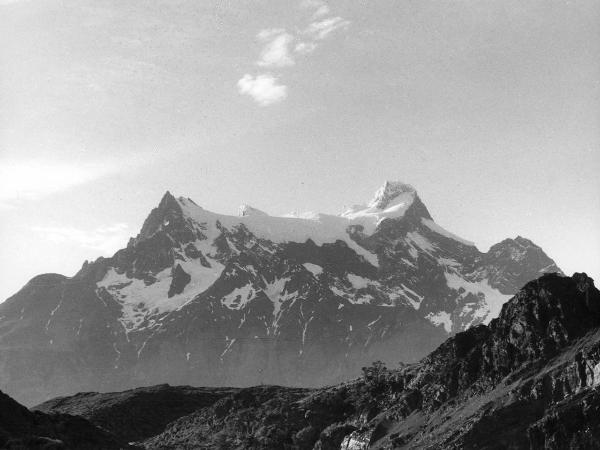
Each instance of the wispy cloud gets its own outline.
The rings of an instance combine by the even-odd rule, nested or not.
[[[75,161],[64,160],[60,161],[41,157],[33,159],[27,159],[15,157],[0,157],[0,209],[11,209],[18,208],[22,203],[37,200],[115,175],[125,171],[130,173],[145,166],[155,164],[157,160],[167,156],[144,153],[114,156],[99,160]]]
[[[15,208],[20,201],[36,200],[47,196],[115,173],[119,170],[118,166],[110,164],[82,164],[36,160],[5,160],[0,162],[0,208]]]
[[[330,10],[329,6],[323,1],[319,0],[303,0],[300,4],[301,8],[314,10],[313,19],[324,16],[329,14]]]
[[[328,14],[330,11],[329,7],[326,5],[322,5],[314,12],[313,17],[313,18],[317,18]]]
[[[116,223],[110,225],[88,230],[67,226],[32,227],[31,229],[46,239],[52,242],[70,244],[98,251],[104,255],[109,255],[125,245],[132,231],[126,223]]]
[[[260,106],[266,106],[281,101],[287,97],[287,86],[279,84],[277,78],[270,74],[262,74],[255,77],[249,74],[245,74],[237,83],[239,92],[242,94],[248,95],[254,99]]]
[[[294,49],[295,52],[302,55],[306,55],[311,53],[316,49],[317,45],[313,42],[308,42],[302,41],[298,43],[297,43]]]
[[[131,230],[127,224],[123,223],[116,223],[111,225],[100,227],[90,230],[86,230],[68,226],[32,227],[32,230],[40,234],[49,241],[60,243],[69,243],[90,249],[97,250],[103,254],[110,254],[126,244],[128,238],[131,234]]]
[[[272,69],[280,69],[295,65],[296,61],[294,57],[306,56],[315,51],[322,41],[332,34],[335,30],[347,28],[351,22],[338,16],[332,17],[326,17],[330,12],[330,7],[322,0],[301,0],[300,7],[311,12],[310,23],[306,26],[297,28],[294,34],[283,28],[270,28],[261,30],[256,36],[263,45],[259,58],[256,62],[256,66]],[[278,77],[270,73],[263,73],[257,75],[245,74],[237,83],[240,94],[249,95],[261,106],[266,106],[281,101],[287,97],[287,86],[278,82]]]
[[[350,22],[338,16],[334,17],[325,19],[318,21],[313,22],[306,28],[305,33],[311,37],[316,40],[323,40],[334,31],[341,28],[345,28],[349,26]]]
[[[290,45],[294,39],[293,36],[282,29],[278,29],[274,30],[263,30],[258,34],[258,38],[263,41],[267,41],[256,64],[262,67],[281,67],[290,66],[295,63],[290,53]]]

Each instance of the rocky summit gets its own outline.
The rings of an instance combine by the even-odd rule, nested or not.
[[[419,362],[388,368],[379,361],[364,367],[360,378],[335,386],[317,389],[305,389],[264,386],[248,388],[213,389],[161,386],[107,394],[87,393],[49,401],[35,408],[47,414],[78,414],[121,439],[126,439],[145,449],[329,449],[333,450],[394,449],[531,449],[576,450],[600,448],[600,294],[586,274],[576,274],[572,277],[549,274],[528,283],[502,309],[500,316],[486,325],[475,326],[450,338]]]
[[[383,360],[390,364],[416,362],[451,335],[487,322],[498,315],[504,303],[528,281],[548,272],[562,273],[555,263],[536,245],[523,237],[501,241],[485,253],[436,224],[414,188],[406,183],[386,182],[369,203],[353,206],[339,215],[306,213],[277,218],[245,204],[236,217],[209,212],[187,198],[176,198],[168,192],[146,219],[139,234],[113,256],[87,263],[72,277],[55,274],[38,275],[0,306],[0,388],[28,406],[56,396],[83,391],[107,391],[162,383],[213,386],[248,386],[262,384],[316,387],[351,379],[368,361]]]

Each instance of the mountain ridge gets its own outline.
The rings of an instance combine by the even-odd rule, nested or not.
[[[351,218],[321,214],[304,217],[274,217],[263,214],[228,216],[207,211],[189,199],[166,193],[144,222],[138,235],[111,257],[85,263],[76,275],[69,278],[51,275],[35,279],[0,306],[0,374],[5,381],[2,388],[18,400],[30,404],[76,391],[107,390],[168,382],[197,385],[250,385],[263,383],[316,386],[342,381],[371,359],[416,361],[453,333],[490,320],[499,313],[502,304],[527,281],[545,272],[561,272],[554,262],[536,245],[526,240],[506,240],[492,247],[494,251],[485,253],[436,225],[414,188],[402,183],[386,183],[367,206],[353,210]]]

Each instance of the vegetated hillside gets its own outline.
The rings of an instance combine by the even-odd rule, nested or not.
[[[449,339],[420,362],[392,370],[379,363],[365,368],[363,377],[352,382],[321,389],[307,390],[268,386],[232,390],[212,403],[173,421],[162,432],[139,443],[150,449],[222,448],[227,449],[360,449],[369,448],[492,449],[591,449],[600,447],[600,334],[600,293],[586,274],[575,274],[572,278],[549,273],[529,283],[503,307],[500,317],[489,324],[472,328]],[[89,400],[83,409],[89,417],[99,403]],[[62,403],[45,409],[60,411],[73,401],[65,398]]]
[[[188,199],[167,193],[146,220],[139,234],[113,256],[87,263],[71,278],[55,274],[38,275],[16,294],[0,305],[0,389],[27,405],[82,391],[112,391],[164,383],[203,386],[250,386],[259,384],[316,387],[347,380],[372,360],[416,362],[443,342],[450,334],[489,320],[498,314],[503,303],[527,281],[543,273],[561,271],[532,241],[519,237],[499,242],[486,253],[437,225],[414,189],[407,184],[386,182],[369,204],[352,207],[340,215],[315,214],[276,218],[250,207],[242,208],[238,217],[209,212]]]

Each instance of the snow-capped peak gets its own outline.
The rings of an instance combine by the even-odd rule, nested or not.
[[[244,204],[239,207],[237,215],[226,215],[211,212],[201,207],[188,197],[175,197],[167,191],[158,208],[153,211],[147,221],[148,233],[140,233],[140,237],[148,237],[163,226],[180,221],[183,227],[198,227],[202,234],[213,239],[219,235],[221,226],[231,229],[242,224],[257,236],[277,242],[303,242],[310,238],[313,242],[329,243],[341,239],[346,240],[350,246],[358,247],[361,254],[368,253],[368,260],[374,259],[372,254],[363,249],[349,237],[348,230],[349,225],[361,225],[363,234],[372,234],[384,219],[398,219],[403,217],[410,208],[414,206],[416,215],[431,219],[425,207],[420,202],[414,188],[406,183],[386,181],[376,193],[370,203],[352,207],[340,215],[333,215],[309,212],[300,214],[296,213],[283,216],[272,216],[254,207]]]
[[[241,204],[238,210],[238,216],[241,217],[249,216],[254,215],[264,216],[268,216],[268,214],[258,209],[246,204]]]
[[[376,192],[374,197],[368,205],[369,207],[384,210],[394,199],[403,194],[408,194],[414,196],[416,194],[416,190],[411,185],[398,181],[386,181]]]
[[[340,215],[352,220],[366,217],[375,218],[377,222],[385,218],[398,218],[403,216],[404,214],[413,203],[416,197],[416,190],[410,185],[400,182],[396,182],[386,181],[377,191],[374,197],[368,205],[357,205],[350,208]]]

